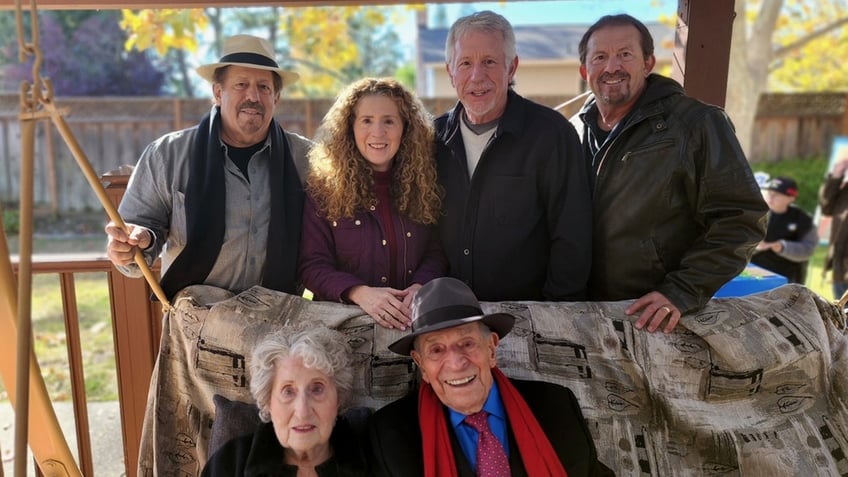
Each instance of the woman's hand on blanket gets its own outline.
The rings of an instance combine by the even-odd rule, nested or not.
[[[358,305],[376,321],[381,327],[405,330],[411,325],[411,310],[405,299],[410,292],[409,290],[401,290],[385,287],[372,287],[361,285],[351,288],[348,294],[349,300]]]
[[[421,284],[415,283],[405,289],[406,294],[403,298],[403,304],[411,310],[412,302],[417,292],[422,286]],[[411,325],[411,318],[410,323]]]
[[[630,305],[624,312],[629,316],[642,311],[634,326],[638,329],[642,329],[648,323],[648,332],[653,332],[657,330],[665,320],[668,320],[662,332],[670,333],[676,326],[679,322],[682,313],[661,293],[654,291],[643,296]]]

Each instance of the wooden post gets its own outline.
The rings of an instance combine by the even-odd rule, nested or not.
[[[51,214],[54,218],[59,212],[59,204],[56,165],[56,156],[55,145],[53,139],[53,129],[51,121],[45,121],[44,127],[46,146],[46,167],[47,171]]]
[[[141,437],[148,393],[138,391],[148,389],[158,351],[162,317],[161,306],[150,301],[151,289],[145,280],[125,277],[113,267],[108,276],[110,299],[112,306],[113,327],[118,386],[124,445],[124,455],[128,477],[136,477]],[[116,209],[124,193],[130,174],[119,175],[104,175],[100,177],[105,184],[106,192]],[[158,260],[152,269],[158,277]]]
[[[173,103],[174,105],[174,127],[172,130],[176,131],[183,129],[182,122],[183,124],[182,111],[182,103],[179,98],[175,98]]]
[[[18,308],[16,354],[15,415],[15,452],[14,473],[15,477],[25,477],[27,468],[26,458],[29,426],[28,422],[30,390],[29,376],[32,348],[31,294],[32,280],[32,254],[34,163],[34,143],[36,119],[21,117],[22,156],[20,180],[21,186],[19,210],[20,225],[19,238],[19,265],[17,297]]]
[[[848,136],[848,94],[845,94],[843,101],[843,112],[841,124],[840,133],[842,135]]]
[[[724,107],[726,98],[727,82],[734,11],[734,0],[678,0],[678,23],[675,35],[675,46],[672,77],[682,84],[687,94],[708,103]]]
[[[312,138],[314,137],[315,131],[313,117],[313,106],[311,98],[304,98],[305,111],[304,120],[305,122],[304,129],[306,137]]]

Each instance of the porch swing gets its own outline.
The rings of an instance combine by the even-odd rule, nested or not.
[[[49,477],[77,477],[94,474],[88,434],[79,430],[88,428],[84,396],[81,403],[74,399],[75,415],[84,422],[76,425],[78,441],[83,452],[78,466],[63,434],[51,402],[38,364],[32,350],[32,331],[31,312],[34,157],[35,128],[38,120],[49,119],[58,130],[111,220],[123,228],[127,228],[64,118],[68,111],[58,107],[54,100],[52,84],[49,79],[41,76],[42,53],[40,49],[36,0],[30,0],[31,42],[25,38],[24,15],[20,0],[15,0],[19,59],[23,63],[32,56],[32,83],[22,82],[20,89],[20,114],[22,155],[19,210],[20,224],[19,241],[20,247],[17,285],[13,271],[5,232],[0,228],[0,328],[7,331],[0,334],[0,371],[15,412],[15,447],[14,477],[27,476],[27,447],[28,441],[36,463],[42,474]],[[140,251],[136,251],[135,260],[152,290],[167,311],[171,306]],[[72,388],[82,383],[72,382]],[[4,470],[0,466],[0,477]]]

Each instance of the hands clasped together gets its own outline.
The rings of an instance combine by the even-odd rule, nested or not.
[[[416,292],[421,288],[421,284],[414,284],[403,290],[386,287],[371,287],[363,285],[352,287],[348,293],[348,299],[359,306],[374,319],[376,323],[386,328],[396,328],[404,331],[412,324],[411,313],[411,304]]]

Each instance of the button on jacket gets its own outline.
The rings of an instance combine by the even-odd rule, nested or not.
[[[445,213],[440,223],[442,243],[450,265],[449,275],[465,281],[481,301],[520,300],[585,300],[591,253],[591,202],[586,164],[575,130],[561,114],[549,108],[532,102],[510,90],[505,111],[490,142],[486,145],[472,178],[469,174],[460,126],[464,106],[460,103],[449,113],[436,120],[438,177],[447,194],[443,202]]]

